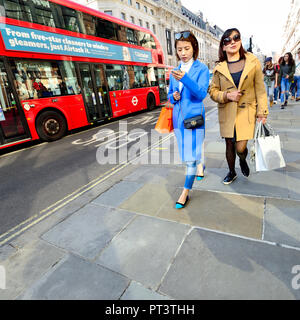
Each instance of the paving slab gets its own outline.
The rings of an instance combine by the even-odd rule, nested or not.
[[[163,183],[164,185],[167,181],[169,176],[172,176],[177,173],[183,170],[180,169],[180,168],[172,166],[160,166],[152,165],[150,166],[143,166],[139,167],[136,171],[124,178],[125,181],[137,181],[141,183],[149,182],[159,184]]]
[[[30,242],[34,242],[41,236],[50,229],[83,207],[89,203],[89,199],[82,195],[81,195],[64,206],[56,211],[54,211],[48,216],[44,219],[40,221],[32,226],[25,232],[21,234],[17,237],[11,240],[10,242],[14,247],[21,248],[28,245]]]
[[[46,274],[22,294],[17,298],[21,300],[115,300],[120,297],[128,285],[130,280],[116,273],[106,269],[98,265],[72,255],[68,255],[64,260],[53,268]]]
[[[249,240],[200,229],[194,229],[185,240],[171,267],[165,277],[158,291],[174,298],[184,300],[189,299],[193,300],[202,299],[230,300],[300,299],[300,290],[294,290],[291,285],[295,276],[292,272],[294,265],[299,265],[300,257],[300,251],[280,247],[253,240]]]
[[[132,213],[118,210],[114,208],[110,208],[98,205],[89,204],[65,220],[54,227],[42,236],[43,239],[61,248],[78,254],[86,258],[92,259],[96,257],[99,253],[111,240],[134,216]]]
[[[164,295],[158,293],[152,290],[145,287],[141,284],[135,281],[132,281],[129,286],[126,290],[125,292],[122,296],[120,300],[171,300],[171,298]]]
[[[298,160],[293,162],[289,162],[286,166],[286,171],[289,172],[299,172],[300,170],[300,159]]]
[[[176,191],[176,187],[172,187],[165,184],[146,183],[143,187],[126,201],[122,202],[124,203],[118,208],[136,213],[140,213],[148,215],[155,216],[164,203],[172,199],[172,195]]]
[[[113,240],[105,250],[104,250],[96,261],[99,264],[137,281],[147,287],[155,290],[160,283],[163,276],[171,263],[175,254],[189,230],[190,227],[176,223],[144,216],[138,216],[117,236]]]
[[[227,192],[232,193],[274,197],[285,198],[289,198],[288,180],[285,172],[276,170],[272,171],[264,172],[251,172],[249,177],[247,178],[242,175],[238,169],[237,172],[238,177],[232,184],[228,185],[224,185],[222,182],[228,171],[229,170],[214,168],[208,168],[206,171],[205,178],[200,182],[196,181],[193,187],[194,189],[216,191]]]
[[[6,274],[6,290],[0,290],[0,300],[15,299],[25,288],[30,286],[33,282],[37,280],[51,268],[55,264],[65,256],[65,252],[41,240],[36,240],[36,241],[20,249],[7,259],[0,263],[5,268]]]
[[[205,153],[220,153],[225,156],[226,147],[225,142],[221,141],[213,141],[205,144]]]
[[[295,200],[300,200],[300,172],[288,172],[286,173],[287,179],[287,184],[289,192],[289,198]]]
[[[133,182],[125,181],[127,182],[121,181],[92,201],[92,203],[111,206],[117,207],[130,196],[140,189],[143,185],[142,183]]]
[[[262,239],[262,232],[264,209],[264,198],[250,197],[239,195],[234,195],[226,193],[212,192],[193,190],[190,196],[190,202],[186,208],[179,210],[175,209],[174,205],[177,200],[178,196],[174,194],[171,200],[166,202],[155,216],[165,219],[175,221],[193,226],[198,226],[209,229],[216,230],[257,239]]]
[[[271,199],[267,199],[266,206],[266,211],[264,219],[265,220],[264,235],[264,240],[296,247],[300,248],[300,201],[285,200]]]

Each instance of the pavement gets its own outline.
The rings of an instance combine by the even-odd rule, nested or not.
[[[268,172],[254,172],[254,163],[250,163],[251,175],[247,178],[242,176],[237,159],[236,164],[238,179],[227,187],[221,183],[227,172],[224,141],[220,137],[216,108],[207,117],[207,124],[205,146],[205,179],[195,182],[188,206],[180,211],[173,208],[180,194],[184,183],[185,168],[178,162],[178,153],[172,136],[151,151],[152,163],[146,164],[136,162],[113,171],[97,184],[30,226],[0,247],[0,300],[66,299],[113,300],[184,300],[228,299],[241,300],[299,300],[300,294],[300,103],[291,101],[284,111],[280,109],[280,104],[274,105],[270,111],[269,122],[280,136],[286,167]],[[171,164],[161,164],[159,160],[165,154],[172,155]]]

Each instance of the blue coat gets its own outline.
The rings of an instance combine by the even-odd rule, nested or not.
[[[205,134],[205,123],[202,127],[195,129],[185,129],[183,123],[183,118],[186,119],[202,114],[205,120],[205,110],[203,102],[207,94],[209,83],[209,72],[208,68],[197,60],[195,60],[188,73],[187,72],[181,80],[183,85],[180,102],[173,99],[173,93],[177,91],[179,92],[179,82],[170,74],[170,83],[169,87],[168,98],[173,105],[174,103],[173,116],[173,122],[174,132],[177,140],[180,157],[183,162],[192,161],[201,161],[201,152]],[[180,69],[181,65],[174,69],[176,70]]]

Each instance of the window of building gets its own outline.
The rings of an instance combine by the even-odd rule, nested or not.
[[[156,34],[156,27],[153,23],[152,30],[153,28],[153,33]]]
[[[135,24],[135,19],[132,15],[131,18],[131,23]]]
[[[80,94],[80,88],[77,81],[77,78],[74,64],[70,61],[61,61],[57,62],[26,60],[16,60],[11,62],[11,66],[14,76],[16,87],[20,100],[26,100],[47,97]]]
[[[149,22],[146,22],[146,28],[149,29],[150,29]]]
[[[140,3],[138,2],[136,2],[136,9],[140,10]]]
[[[126,16],[125,13],[121,12],[121,18],[122,20],[126,20]]]
[[[141,19],[139,19],[139,25],[142,26],[143,26],[143,23]]]
[[[172,44],[171,35],[171,31],[167,29],[166,28],[166,33],[167,47],[167,51],[168,55],[172,55]]]
[[[112,10],[105,10],[104,13],[112,16],[113,14]]]
[[[148,13],[148,9],[145,5],[144,8],[145,13]]]
[[[150,9],[150,14],[153,15],[154,15],[154,10],[152,9]]]
[[[132,5],[132,0],[128,0],[128,5],[132,6],[130,5]]]

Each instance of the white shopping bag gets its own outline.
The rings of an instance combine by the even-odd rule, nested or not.
[[[275,134],[270,125],[263,127],[263,123],[259,122],[256,129],[254,138],[256,171],[267,171],[276,169],[281,168],[286,166],[285,161],[282,155],[281,150],[281,145],[279,135],[275,135]],[[267,131],[271,135],[266,135],[265,129],[266,127]]]

